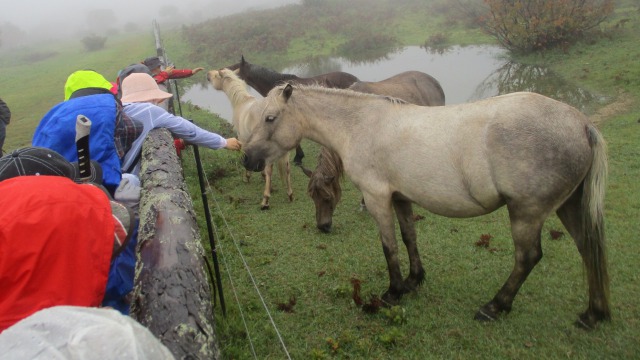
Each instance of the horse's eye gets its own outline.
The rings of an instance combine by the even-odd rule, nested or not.
[[[276,118],[275,116],[271,115],[270,115],[266,117],[265,120],[267,122],[273,122]]]

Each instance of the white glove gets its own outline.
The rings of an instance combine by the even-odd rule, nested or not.
[[[132,174],[123,174],[121,182],[116,190],[114,195],[114,199],[133,209],[137,216],[137,212],[139,205],[141,188],[139,178]]]

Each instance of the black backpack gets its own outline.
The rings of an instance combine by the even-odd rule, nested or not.
[[[137,64],[132,64],[123,69],[118,73],[117,82],[118,89],[117,93],[117,97],[119,100],[122,96],[121,84],[123,80],[128,76],[133,73],[144,73],[148,74],[152,76],[151,70],[145,65],[140,63],[135,63]]]
[[[6,103],[1,99],[0,100],[0,120],[4,122],[7,126],[10,122],[11,116],[11,112],[8,107]]]

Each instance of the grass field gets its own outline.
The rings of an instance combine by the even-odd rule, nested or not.
[[[295,200],[290,204],[276,174],[270,211],[259,211],[263,183],[257,173],[248,185],[241,182],[242,167],[236,152],[200,150],[210,187],[207,193],[214,216],[227,310],[226,318],[216,306],[217,332],[224,359],[283,359],[289,354],[293,359],[560,359],[634,359],[640,352],[640,278],[636,269],[639,253],[640,179],[640,78],[639,57],[640,21],[632,8],[621,8],[617,18],[631,16],[631,20],[612,40],[597,40],[571,48],[568,53],[554,52],[519,60],[544,63],[583,88],[610,95],[614,100],[594,116],[609,145],[610,176],[606,204],[606,211],[613,320],[588,333],[571,325],[587,303],[586,285],[578,252],[567,234],[554,241],[550,230],[564,231],[556,217],[549,218],[543,230],[543,258],[517,295],[512,312],[487,325],[473,320],[476,310],[496,293],[513,267],[513,251],[506,210],[476,219],[449,219],[414,210],[425,218],[417,221],[419,246],[426,272],[425,282],[417,292],[404,297],[399,307],[367,315],[352,302],[352,278],[362,282],[361,296],[366,300],[387,290],[388,277],[384,258],[373,220],[358,208],[360,195],[347,178],[343,183],[345,192],[335,214],[332,234],[322,234],[316,229],[312,203],[306,195],[307,180],[297,167],[293,169]],[[86,54],[78,43],[38,50],[56,55],[32,62],[34,51],[0,56],[0,96],[10,104],[14,117],[8,129],[7,150],[28,145],[33,130],[46,111],[62,99],[64,79],[73,71],[89,67],[112,79],[120,68],[154,53],[152,33],[109,40],[106,50]],[[184,103],[184,115],[204,127],[230,136],[232,130],[217,117]],[[198,213],[203,213],[192,151],[183,152],[184,169]],[[314,167],[319,146],[304,140],[305,165]],[[483,234],[491,235],[489,249],[475,245]],[[204,219],[200,218],[204,244],[208,244]],[[168,43],[168,51],[176,54],[181,48]],[[407,258],[401,257],[406,274]]]

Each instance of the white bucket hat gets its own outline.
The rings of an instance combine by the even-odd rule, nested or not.
[[[160,90],[155,80],[149,75],[145,73],[132,73],[124,79],[121,85],[122,89],[122,95],[121,102],[146,102],[154,100],[163,100],[171,97],[173,94]]]

